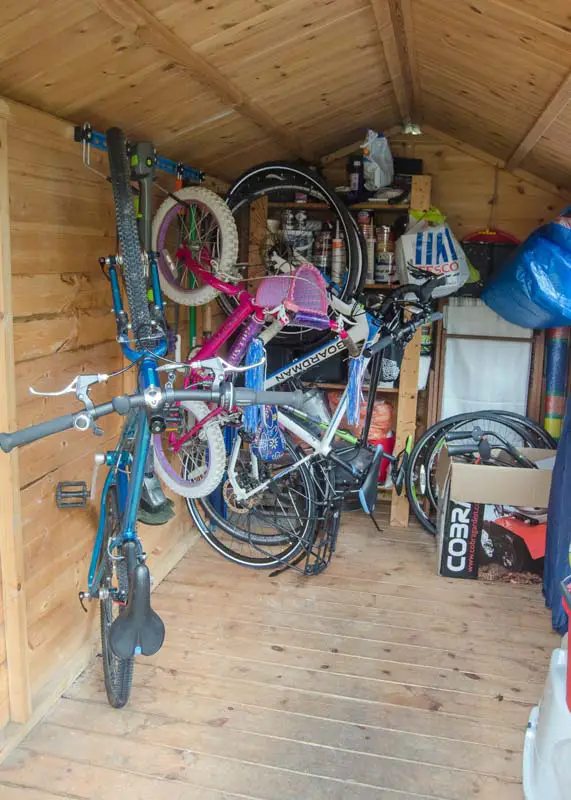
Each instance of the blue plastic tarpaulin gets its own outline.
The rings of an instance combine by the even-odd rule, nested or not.
[[[542,226],[531,234],[508,258],[498,273],[494,274],[482,293],[482,298],[490,308],[506,320],[522,327],[538,329],[571,325],[571,218],[561,216],[555,221]]]

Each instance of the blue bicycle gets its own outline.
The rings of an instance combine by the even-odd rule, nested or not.
[[[225,363],[214,358],[201,366],[214,372],[214,382],[208,390],[174,389],[171,381],[161,385],[161,372],[188,369],[188,365],[166,359],[168,337],[155,254],[140,244],[151,241],[149,231],[140,232],[133,200],[131,177],[140,183],[143,200],[153,179],[153,151],[148,149],[144,159],[128,158],[125,137],[118,128],[107,131],[107,145],[121,255],[102,260],[111,285],[118,340],[131,368],[136,369],[138,390],[135,394],[115,397],[109,402],[95,406],[88,395],[91,385],[106,381],[115,375],[80,375],[61,392],[43,394],[75,393],[83,408],[79,411],[11,433],[0,433],[0,448],[7,453],[14,448],[71,428],[98,433],[97,419],[114,412],[126,417],[116,449],[96,456],[96,463],[108,469],[102,492],[99,523],[89,570],[87,591],[79,593],[82,604],[87,600],[100,600],[101,638],[105,685],[109,703],[118,709],[129,701],[135,655],[153,655],[161,648],[165,635],[164,623],[151,607],[151,579],[143,546],[137,532],[137,520],[146,474],[152,473],[151,434],[164,431],[169,410],[177,403],[188,401],[212,402],[229,411],[243,405],[263,403],[301,407],[302,393],[259,392],[237,387],[224,379]],[[60,501],[71,500],[71,505],[83,505],[73,483],[60,488]],[[208,465],[208,445],[207,441],[202,452],[206,470]],[[123,305],[121,283],[127,298],[128,314]]]

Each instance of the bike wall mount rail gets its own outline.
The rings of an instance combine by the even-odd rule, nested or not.
[[[203,172],[186,165],[182,162],[178,162],[162,157],[155,155],[155,168],[159,170],[176,176],[177,178],[194,183],[202,183],[206,177]],[[74,140],[83,145],[84,161],[89,164],[89,151],[91,147],[105,151],[107,150],[106,135],[95,131],[88,122],[83,125],[74,127]]]

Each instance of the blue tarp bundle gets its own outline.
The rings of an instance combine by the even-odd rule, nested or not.
[[[483,291],[482,298],[490,308],[505,319],[517,325],[528,328],[547,328],[571,325],[571,229],[566,222],[566,218],[560,218],[562,222],[554,221],[542,226],[531,234],[508,258],[498,273],[494,275]]]
[[[547,606],[552,609],[552,625],[562,636],[567,630],[567,616],[562,608],[560,582],[571,573],[569,561],[569,549],[571,540],[571,401],[567,405],[562,434],[558,446],[555,464],[552,476],[548,513],[546,549],[543,582],[543,590]]]

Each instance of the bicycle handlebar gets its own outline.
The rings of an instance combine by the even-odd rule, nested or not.
[[[116,396],[112,401],[96,406],[90,411],[82,410],[18,430],[12,433],[0,433],[0,449],[7,454],[16,447],[25,445],[46,437],[75,427],[80,430],[89,430],[93,421],[112,413],[127,414],[130,409],[148,405],[148,398],[143,394]],[[180,401],[193,401],[214,402],[228,409],[235,405],[251,405],[264,404],[300,408],[303,404],[303,392],[255,391],[225,383],[216,389],[208,390],[162,389],[161,394],[161,402],[157,409],[163,408],[165,404]]]
[[[407,294],[414,294],[422,305],[426,305],[430,301],[433,291],[439,286],[444,284],[447,280],[446,276],[440,276],[428,280],[420,284],[404,284],[394,289],[386,298],[380,308],[380,315],[384,316],[388,311],[395,300]]]
[[[442,319],[442,314],[439,312],[431,314],[424,314],[418,315],[407,323],[401,326],[399,330],[389,335],[385,336],[373,345],[364,349],[363,353],[365,357],[369,358],[385,349],[393,343],[396,343],[412,334],[420,327],[428,322],[433,322]]]

